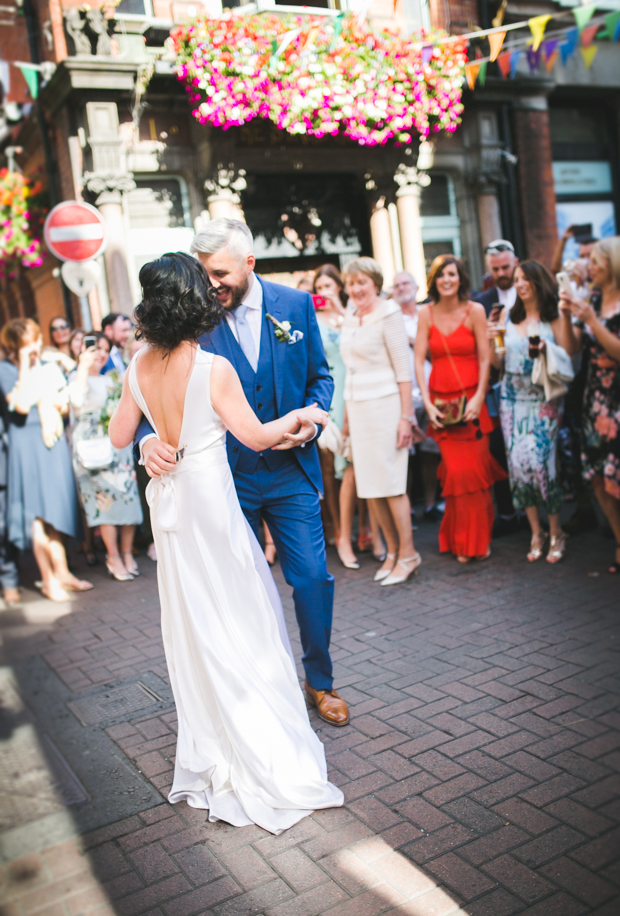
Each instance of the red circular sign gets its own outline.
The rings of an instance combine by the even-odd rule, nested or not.
[[[87,261],[95,258],[102,254],[106,245],[106,225],[102,214],[94,207],[87,203],[75,201],[65,201],[54,207],[47,216],[44,226],[44,238],[49,251],[61,261]]]

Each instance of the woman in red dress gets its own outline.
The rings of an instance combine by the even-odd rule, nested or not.
[[[487,334],[485,309],[479,304],[468,300],[469,280],[461,262],[453,256],[443,255],[434,260],[427,279],[429,295],[433,303],[419,310],[419,322],[415,348],[416,376],[433,429],[431,435],[438,442],[442,459],[438,474],[442,487],[446,508],[439,535],[439,545],[442,552],[451,551],[461,563],[489,558],[494,514],[491,487],[496,481],[506,478],[506,474],[489,452],[489,434],[494,427],[485,403],[490,364],[490,350]],[[424,361],[430,351],[432,372],[427,386],[424,374]]]

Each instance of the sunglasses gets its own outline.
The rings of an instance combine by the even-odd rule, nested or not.
[[[485,253],[502,253],[508,251],[514,254],[514,248],[511,244],[507,243],[502,243],[502,244],[486,246]]]
[[[483,437],[483,434],[480,428],[480,422],[479,418],[474,418],[471,422],[476,429],[475,438],[480,441]]]
[[[62,322],[51,327],[51,332],[53,333],[60,330],[64,330],[69,328],[71,326],[66,322]]]

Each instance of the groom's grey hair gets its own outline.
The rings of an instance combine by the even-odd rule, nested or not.
[[[225,218],[218,218],[209,222],[206,227],[195,235],[190,247],[190,253],[196,255],[201,253],[211,255],[225,248],[235,257],[243,261],[247,255],[253,252],[253,236],[246,224],[238,220]]]

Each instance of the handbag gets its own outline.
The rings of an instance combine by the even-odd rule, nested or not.
[[[545,396],[547,402],[563,397],[568,391],[568,383],[575,377],[570,358],[567,354],[565,359],[557,359],[560,355],[548,340],[545,351],[535,358],[532,373],[532,383],[543,387]]]
[[[107,468],[113,463],[114,457],[114,450],[110,439],[108,435],[101,437],[78,441],[75,446],[77,457],[79,462],[85,470],[92,471],[102,470]]]
[[[334,455],[341,455],[344,447],[344,443],[341,431],[337,425],[333,420],[329,419],[325,427],[319,437],[317,441],[319,448],[331,451]]]
[[[459,373],[457,369],[447,343],[445,336],[436,328],[442,340],[452,368],[456,377],[461,385],[462,395],[457,398],[446,399],[436,398],[433,403],[439,410],[443,412],[443,416],[441,421],[443,426],[452,426],[464,424],[464,416],[467,404],[467,396]]]

